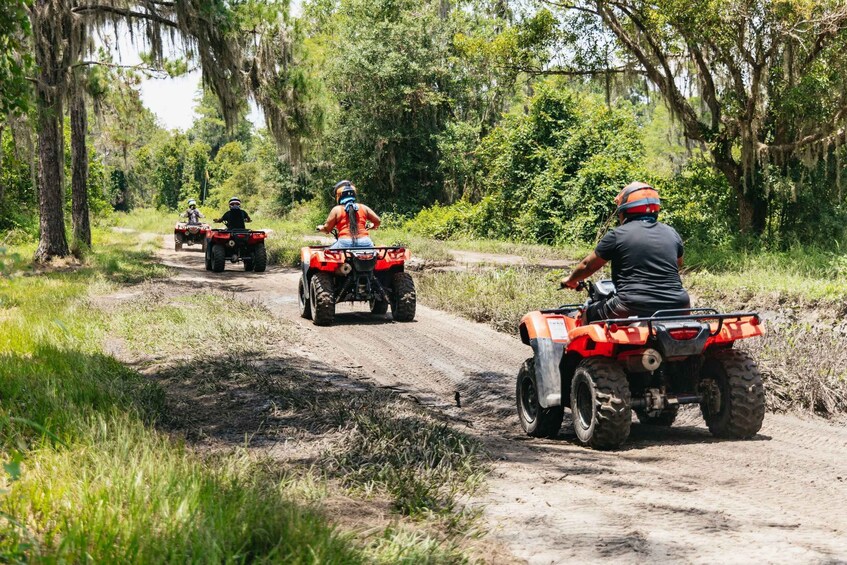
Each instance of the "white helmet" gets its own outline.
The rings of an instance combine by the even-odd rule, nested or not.
[[[188,202],[188,206],[196,206],[196,200],[194,199],[189,199]]]

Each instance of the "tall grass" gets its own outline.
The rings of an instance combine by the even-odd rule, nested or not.
[[[5,560],[131,562],[191,561],[220,562],[260,561],[361,563],[362,553],[334,531],[320,516],[289,501],[279,489],[277,477],[259,470],[251,457],[235,454],[208,463],[150,426],[163,415],[163,389],[102,353],[103,338],[113,329],[108,313],[90,306],[90,286],[109,289],[118,281],[131,280],[152,269],[140,255],[109,259],[110,249],[102,256],[95,255],[90,266],[73,270],[7,278],[0,283],[0,457],[14,472],[3,477],[0,507],[5,524],[0,535],[0,557]]]

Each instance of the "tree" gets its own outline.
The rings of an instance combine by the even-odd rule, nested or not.
[[[163,65],[165,41],[169,38],[180,38],[202,68],[204,85],[218,97],[227,125],[233,125],[246,95],[251,92],[263,109],[268,126],[281,145],[295,146],[301,123],[290,118],[291,109],[283,101],[295,107],[299,89],[290,84],[290,59],[274,59],[272,55],[288,51],[286,16],[288,3],[271,0],[231,4],[224,0],[182,0],[175,2],[159,0],[111,0],[100,3],[77,0],[35,0],[29,11],[36,62],[39,70],[36,79],[36,104],[38,117],[40,242],[35,256],[38,261],[66,255],[69,251],[64,229],[64,217],[61,205],[63,186],[61,169],[63,97],[67,91],[71,69],[77,66],[96,65],[98,61],[85,61],[80,58],[91,51],[88,36],[92,30],[127,26],[133,39],[141,37],[150,50],[149,61],[155,65]]]
[[[847,75],[843,71],[847,62],[847,4],[842,0],[809,1],[805,0],[595,0],[569,3],[547,2],[561,6],[583,18],[592,17],[603,24],[598,34],[611,33],[619,43],[626,68],[638,68],[660,92],[688,138],[707,147],[713,161],[735,191],[739,204],[739,224],[743,232],[759,234],[764,230],[768,214],[769,176],[799,162],[814,162],[832,155],[847,135]],[[595,43],[601,40],[582,38],[581,43]],[[840,180],[840,163],[835,174]]]

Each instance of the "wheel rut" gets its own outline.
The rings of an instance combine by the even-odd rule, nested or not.
[[[482,508],[493,537],[506,544],[515,555],[531,563],[660,561],[664,562],[847,562],[847,422],[767,413],[761,432],[750,441],[717,440],[710,435],[696,409],[683,410],[673,428],[633,424],[631,437],[620,452],[597,452],[576,445],[567,414],[558,438],[547,440],[530,439],[521,432],[514,408],[514,378],[521,364],[532,352],[516,338],[455,316],[418,305],[415,322],[401,323],[368,314],[366,307],[338,306],[334,325],[320,328],[299,317],[297,301],[298,270],[273,268],[262,274],[244,272],[240,265],[229,265],[223,274],[206,273],[201,252],[173,252],[173,240],[164,239],[160,260],[175,269],[174,281],[201,289],[209,285],[234,292],[237,299],[261,301],[272,313],[293,323],[303,335],[303,355],[343,368],[355,379],[396,390],[453,419],[457,427],[482,439],[491,454],[493,468],[487,492],[469,503]]]

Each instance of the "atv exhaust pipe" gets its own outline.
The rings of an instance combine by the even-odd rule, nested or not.
[[[645,350],[641,355],[633,355],[626,358],[627,368],[628,371],[633,373],[648,372],[653,372],[658,369],[662,362],[662,357],[660,353],[654,349],[650,348]]]
[[[352,266],[348,263],[344,263],[341,265],[336,269],[334,274],[342,276],[347,276],[352,270]]]

